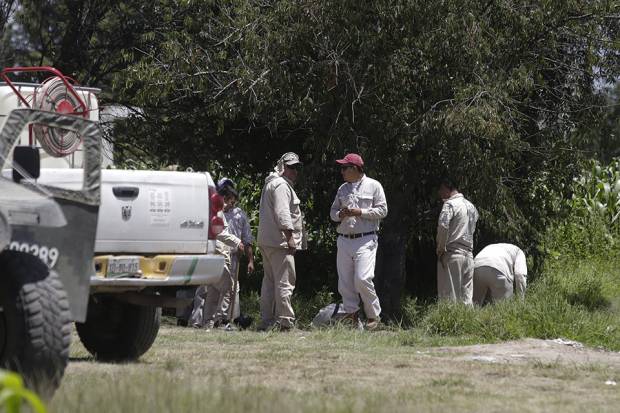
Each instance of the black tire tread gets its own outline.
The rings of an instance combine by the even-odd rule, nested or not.
[[[7,279],[9,294],[15,297],[14,308],[15,314],[13,343],[7,354],[3,355],[3,364],[23,375],[27,385],[48,396],[59,384],[68,363],[72,329],[71,316],[67,294],[57,273],[49,270],[40,260],[30,254],[13,251],[3,251],[0,255],[0,270]]]
[[[84,347],[99,360],[106,361],[121,361],[136,360],[150,349],[157,336],[161,321],[161,308],[146,306],[141,306],[120,302],[108,297],[100,297],[89,300],[89,313],[85,323],[76,323],[76,329]],[[115,317],[121,320],[114,321]]]

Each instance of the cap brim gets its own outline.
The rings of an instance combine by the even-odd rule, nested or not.
[[[303,162],[299,161],[295,161],[291,162],[285,162],[284,164],[288,166],[295,165],[303,165]]]
[[[348,164],[350,163],[346,160],[344,159],[343,159],[336,160],[336,163],[341,164]]]

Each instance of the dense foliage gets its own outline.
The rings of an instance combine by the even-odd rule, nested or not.
[[[309,254],[299,257],[301,290],[314,291],[334,284],[334,231],[327,212],[340,180],[332,161],[347,151],[360,151],[367,161],[369,174],[384,183],[390,209],[380,241],[376,282],[387,313],[397,312],[407,273],[407,286],[420,296],[434,295],[435,262],[433,244],[438,204],[435,194],[438,177],[451,174],[481,211],[478,245],[500,240],[521,244],[532,255],[559,207],[558,200],[568,197],[586,151],[605,151],[615,140],[604,138],[593,148],[595,129],[614,131],[613,118],[606,118],[609,101],[601,85],[612,84],[620,73],[618,37],[620,5],[604,0],[525,1],[423,0],[378,1],[160,0],[154,2],[48,0],[38,7],[34,1],[23,0],[19,16],[38,57],[89,80],[112,86],[110,98],[142,109],[117,127],[115,140],[119,161],[147,164],[175,164],[232,175],[242,182],[248,208],[254,210],[263,178],[282,151],[297,150],[307,163],[299,186],[312,236]],[[606,130],[601,119],[612,119]]]

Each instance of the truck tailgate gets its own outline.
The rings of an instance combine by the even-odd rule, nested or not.
[[[191,254],[207,252],[209,207],[208,186],[214,184],[208,174],[184,172],[127,170],[102,170],[101,202],[97,229],[95,253],[170,254]],[[82,180],[82,169],[42,169],[39,182],[69,188],[80,187]]]

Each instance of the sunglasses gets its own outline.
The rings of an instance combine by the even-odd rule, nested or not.
[[[291,165],[286,165],[285,164],[286,168],[298,171],[301,169],[301,165],[299,164],[295,164]]]
[[[342,170],[340,171],[344,171],[350,168],[352,168],[355,166],[353,165],[341,165],[340,169]]]

